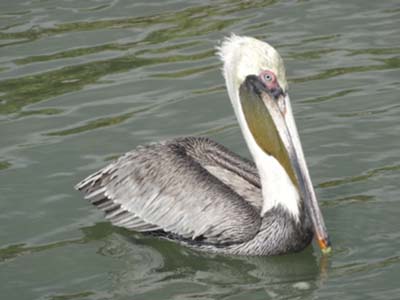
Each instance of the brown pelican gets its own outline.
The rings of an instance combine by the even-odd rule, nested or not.
[[[283,62],[277,51],[268,44],[253,38],[233,35],[224,40],[218,50],[223,64],[223,73],[230,99],[254,163],[233,153],[221,145],[206,138],[198,137],[179,138],[139,147],[83,180],[75,187],[85,193],[85,198],[105,213],[106,218],[115,225],[141,232],[147,232],[177,241],[188,246],[213,252],[240,255],[276,255],[300,251],[310,244],[314,235],[323,252],[330,252],[330,242],[310,178],[292,112]]]

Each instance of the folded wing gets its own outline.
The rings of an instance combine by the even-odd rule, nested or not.
[[[227,243],[239,243],[249,240],[258,232],[261,222],[258,204],[255,205],[246,200],[243,194],[234,190],[227,179],[220,179],[215,174],[222,173],[236,174],[236,181],[241,180],[248,185],[247,190],[252,190],[253,194],[259,192],[259,182],[253,165],[228,151],[217,159],[209,158],[216,154],[208,149],[225,150],[222,146],[203,138],[186,138],[140,147],[131,152],[127,153],[111,164],[80,182],[75,188],[84,191],[86,199],[105,212],[106,217],[115,225],[138,231],[153,231],[160,230],[177,235],[185,239],[201,239],[206,242],[222,244]],[[219,160],[225,161],[232,160],[236,165],[231,170],[227,170]],[[236,166],[243,173],[244,179],[235,170]]]

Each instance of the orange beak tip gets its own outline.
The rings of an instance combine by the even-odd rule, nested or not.
[[[329,238],[325,239],[320,239],[318,238],[317,240],[322,253],[324,254],[328,254],[332,252],[331,244],[329,240]]]
[[[329,246],[325,248],[321,248],[321,252],[326,255],[331,253],[332,252],[332,248]]]

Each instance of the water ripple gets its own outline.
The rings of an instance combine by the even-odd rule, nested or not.
[[[381,62],[382,64],[369,65],[365,66],[358,66],[346,67],[334,68],[322,71],[318,74],[308,76],[304,77],[294,78],[290,80],[294,83],[300,83],[309,81],[327,79],[332,78],[338,76],[349,74],[383,70],[397,69],[400,68],[400,57],[391,57],[393,58],[381,59],[374,59],[378,62]]]
[[[96,61],[75,66],[71,66],[65,67],[59,70],[19,78],[0,81],[0,90],[3,94],[0,97],[0,114],[9,114],[19,112],[24,106],[42,101],[55,96],[60,95],[79,90],[89,84],[95,83],[102,77],[110,74],[123,72],[145,66],[174,62],[199,60],[213,55],[214,51],[208,51],[191,55],[176,55],[150,59],[138,57],[134,55],[129,55],[108,60],[102,61]]]
[[[395,165],[391,166],[387,166],[367,171],[360,175],[352,176],[341,179],[327,181],[319,184],[318,185],[319,188],[329,188],[347,184],[369,180],[370,178],[374,178],[386,173],[391,172],[396,172],[400,170],[400,165]]]
[[[103,0],[39,1],[0,1],[0,184],[2,196],[0,226],[0,281],[8,283],[0,286],[0,294],[6,299],[230,299],[270,299],[355,298],[395,299],[398,294],[398,209],[400,168],[397,151],[400,147],[398,136],[400,47],[398,42],[398,3],[394,1],[350,1],[341,3],[331,1],[221,0],[202,2],[179,0],[155,1]],[[173,244],[115,228],[108,223],[95,223],[101,219],[73,189],[73,184],[117,156],[142,143],[184,135],[207,135],[241,154],[248,155],[226,93],[214,48],[230,32],[255,36],[268,41],[279,50],[286,64],[295,114],[310,170],[321,182],[318,187],[327,224],[335,249],[330,257],[321,257],[311,246],[301,253],[275,258],[230,257],[201,253]]]

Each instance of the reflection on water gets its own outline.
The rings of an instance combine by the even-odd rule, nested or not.
[[[0,250],[0,263],[4,263],[22,256],[27,256],[69,246],[81,246],[95,242],[100,242],[96,255],[105,256],[122,263],[119,268],[102,275],[110,284],[95,293],[86,291],[68,296],[73,298],[98,294],[106,294],[110,297],[137,296],[145,294],[149,297],[153,294],[174,296],[178,290],[181,296],[196,297],[220,297],[235,294],[238,300],[244,296],[243,292],[252,295],[266,295],[295,296],[302,297],[313,294],[314,290],[323,282],[328,264],[327,257],[322,257],[321,264],[313,254],[311,247],[299,254],[268,258],[262,257],[236,257],[211,254],[196,251],[181,247],[175,243],[133,233],[126,230],[113,227],[108,223],[99,223],[93,226],[81,228],[83,234],[81,238],[34,246],[22,245],[12,245]],[[68,297],[59,295],[54,297]]]
[[[0,230],[0,282],[0,294],[6,299],[265,299],[337,299],[397,299],[400,255],[398,226],[399,204],[399,105],[398,101],[400,77],[399,10],[397,1],[349,1],[345,3],[328,1],[212,1],[208,2],[169,0],[127,1],[123,0],[63,1],[4,1],[0,3]],[[103,220],[72,188],[75,183],[110,160],[140,144],[181,135],[207,135],[240,154],[248,155],[226,94],[215,49],[221,39],[231,32],[259,37],[275,45],[285,59],[290,85],[290,93],[308,162],[335,249],[331,256],[323,258],[310,247],[302,253],[274,258],[254,258],[219,256],[196,252],[171,243],[114,228]]]
[[[217,298],[236,294],[237,300],[244,296],[240,291],[245,288],[246,293],[254,295],[276,294],[283,295],[310,295],[315,287],[318,276],[318,269],[316,260],[310,250],[296,257],[261,258],[253,257],[234,257],[214,256],[209,254],[192,251],[178,246],[170,242],[144,238],[137,239],[129,238],[122,240],[113,238],[105,242],[105,246],[101,250],[102,255],[115,255],[126,263],[125,267],[112,274],[113,283],[111,288],[116,291],[122,291],[127,295],[140,295],[147,292],[147,296],[162,294],[173,297],[178,289],[183,297],[204,297]],[[138,271],[138,264],[143,264],[144,260],[147,265]],[[303,279],[299,284],[298,277]],[[149,275],[143,276],[142,272]]]

